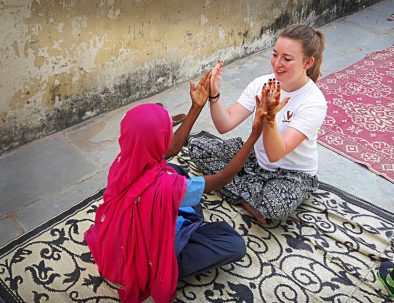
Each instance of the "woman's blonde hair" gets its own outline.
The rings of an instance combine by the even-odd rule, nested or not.
[[[286,28],[280,33],[280,37],[286,38],[299,41],[302,43],[303,50],[305,58],[314,57],[314,64],[307,70],[307,74],[315,83],[320,75],[320,69],[322,61],[323,53],[325,45],[323,33],[307,25],[303,25],[295,24],[296,25],[291,25]]]

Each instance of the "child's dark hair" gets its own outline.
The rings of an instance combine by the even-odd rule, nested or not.
[[[280,33],[280,37],[301,41],[305,58],[314,57],[314,64],[307,70],[307,74],[315,83],[320,75],[320,70],[324,48],[324,37],[323,33],[307,25],[303,25],[295,24],[296,25],[291,25],[286,28]]]

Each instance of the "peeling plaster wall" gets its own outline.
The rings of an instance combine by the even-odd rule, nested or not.
[[[379,0],[258,0],[151,1],[147,0],[126,1],[122,0],[79,1],[73,0],[0,0],[0,153],[30,141],[60,130],[94,116],[148,96],[194,76],[209,67],[219,58],[230,61],[271,46],[279,30],[290,23],[305,23],[318,26],[374,3]]]

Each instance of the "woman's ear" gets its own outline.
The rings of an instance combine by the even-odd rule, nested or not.
[[[304,61],[304,68],[307,70],[313,66],[315,60],[313,56],[312,56],[308,58]]]

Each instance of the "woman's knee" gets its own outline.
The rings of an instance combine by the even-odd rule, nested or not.
[[[282,184],[279,186],[274,182],[268,182],[263,188],[261,193],[257,196],[255,198],[252,204],[265,218],[273,219],[278,220],[282,220],[288,217],[303,201],[303,199],[293,191],[291,185]]]

